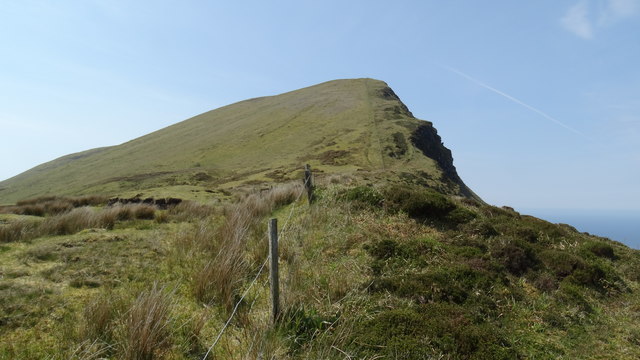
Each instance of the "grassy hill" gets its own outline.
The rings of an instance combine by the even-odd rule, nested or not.
[[[579,232],[567,224],[555,224],[482,202],[458,177],[449,152],[429,122],[417,120],[383,82],[367,79],[334,81],[273,97],[249,100],[210,112],[119,146],[92,150],[57,159],[2,183],[1,202],[17,204],[0,207],[0,359],[203,359],[508,359],[640,359],[640,252],[613,241]],[[267,219],[279,219],[281,315],[274,325],[269,298]],[[107,204],[112,195],[177,196],[186,200],[165,208],[150,204]],[[316,171],[315,201],[308,203],[301,181],[301,165],[309,162]]]
[[[99,205],[99,198],[56,199],[44,217],[0,214],[0,359],[201,359],[211,347],[210,359],[637,359],[640,355],[640,297],[640,252],[609,240],[580,233],[567,225],[558,225],[468,199],[452,198],[417,185],[372,184],[349,176],[325,178],[316,185],[316,202],[308,205],[299,182],[279,185],[268,191],[253,193],[231,203],[213,206],[186,202],[164,211],[144,204],[113,206]],[[271,324],[268,275],[263,265],[267,257],[266,221],[270,216],[280,219],[281,320],[275,325]]]
[[[333,81],[275,96],[251,99],[217,109],[120,145],[92,150],[66,156],[42,165],[0,183],[0,204],[9,204],[24,199],[47,195],[69,195],[100,194],[128,196],[139,194],[156,197],[169,196],[196,199],[215,197],[214,192],[246,184],[286,180],[297,176],[303,164],[308,162],[317,171],[331,173],[352,173],[358,171],[372,174],[395,171],[407,173],[425,183],[448,192],[471,194],[455,173],[450,153],[443,145],[430,123],[415,119],[402,102],[384,82],[369,79]]]

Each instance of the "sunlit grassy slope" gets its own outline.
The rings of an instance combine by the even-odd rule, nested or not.
[[[407,177],[451,193],[470,193],[458,178],[451,163],[450,153],[441,143],[430,123],[416,119],[384,82],[371,79],[353,79],[332,81],[280,95],[247,100],[211,111],[117,146],[95,149],[63,157],[41,165],[8,180],[0,182],[0,204],[13,203],[21,199],[51,194],[63,195],[101,194],[114,195],[173,196],[189,198],[206,198],[221,189],[265,181],[284,180],[297,176],[303,164],[308,163],[319,172],[342,173],[392,174]],[[414,145],[417,131],[421,125],[422,146],[430,156],[426,156]]]

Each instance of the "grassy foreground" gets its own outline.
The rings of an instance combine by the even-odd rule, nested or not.
[[[99,200],[57,199],[59,206],[36,201],[5,209],[0,216],[0,359],[202,359],[237,305],[237,312],[208,357],[219,359],[612,359],[640,359],[640,297],[638,291],[640,253],[619,243],[583,234],[567,225],[555,225],[508,209],[489,206],[468,199],[452,198],[416,185],[368,183],[343,176],[327,178],[316,187],[317,201],[309,206],[298,183],[287,183],[266,191],[237,194],[225,203],[186,202],[164,211],[145,205],[104,206]],[[271,216],[280,219],[280,257],[283,312],[278,326],[270,325],[267,272],[260,272],[267,255],[266,222]],[[29,216],[28,206],[38,210]]]

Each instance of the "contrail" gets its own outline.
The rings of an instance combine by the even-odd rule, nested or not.
[[[478,85],[510,100],[534,112],[551,121],[564,128],[589,140],[592,140],[583,133],[567,125],[544,112],[514,97],[505,93],[478,80],[454,68],[444,65],[440,65],[445,69],[457,74]]]

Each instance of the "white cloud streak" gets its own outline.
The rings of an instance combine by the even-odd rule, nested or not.
[[[481,81],[470,76],[454,68],[447,66],[441,66],[447,70],[452,72],[468,80],[509,100],[515,103],[524,107],[529,110],[558,125],[586,139],[591,141],[591,139],[583,133],[577,130],[549,115],[541,110],[530,105],[510,95],[491,86],[486,84]]]
[[[571,7],[566,14],[561,20],[562,25],[569,31],[582,38],[589,39],[593,37],[593,31],[591,23],[588,17],[589,13],[588,5],[584,0]]]
[[[640,0],[607,0],[601,5],[593,0],[582,0],[569,8],[566,13],[560,20],[561,25],[570,32],[584,39],[589,39],[593,38],[596,31],[602,28],[611,26],[623,20],[637,15],[640,8]]]

